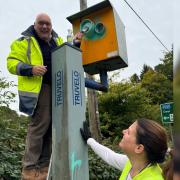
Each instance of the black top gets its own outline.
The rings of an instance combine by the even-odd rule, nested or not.
[[[52,71],[51,66],[52,68],[51,61],[52,61],[51,56],[52,50],[57,47],[57,45],[53,38],[49,42],[43,41],[45,40],[40,39],[35,30],[33,30],[33,32],[34,36],[38,43],[40,47],[42,54],[43,58],[44,66],[47,66],[47,71],[44,75],[43,78],[43,82],[44,84],[48,84],[51,85],[52,83],[52,73],[51,73]]]

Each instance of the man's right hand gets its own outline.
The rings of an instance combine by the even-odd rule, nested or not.
[[[47,71],[47,66],[40,65],[36,65],[34,66],[33,66],[32,70],[32,74],[35,76],[43,76]]]
[[[79,32],[74,35],[74,40],[77,41],[81,42],[82,39],[84,35],[82,32]]]
[[[76,47],[80,48],[81,42],[82,39],[84,34],[81,32],[77,32],[79,33],[76,33],[73,39],[73,43]]]

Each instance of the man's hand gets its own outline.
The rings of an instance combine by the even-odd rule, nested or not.
[[[84,34],[81,32],[79,32],[74,35],[74,39],[81,41]]]
[[[76,33],[73,39],[73,43],[76,47],[80,48],[82,38],[84,34],[81,32],[77,32],[79,33]]]
[[[83,124],[83,128],[80,128],[80,130],[82,137],[85,142],[86,144],[87,142],[87,141],[90,137],[91,139],[91,134],[88,126],[86,121],[84,121]]]
[[[40,65],[36,65],[34,66],[33,66],[32,70],[32,74],[35,76],[43,76],[47,71],[47,66]]]

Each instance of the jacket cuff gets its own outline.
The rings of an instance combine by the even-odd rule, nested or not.
[[[79,40],[73,39],[73,45],[79,48],[80,48],[81,42]]]
[[[20,62],[17,66],[17,74],[21,76],[33,76],[32,71],[33,66],[25,63]]]

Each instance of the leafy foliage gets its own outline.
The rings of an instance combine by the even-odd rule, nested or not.
[[[153,69],[149,66],[145,64],[144,63],[143,68],[140,75],[140,79],[142,80],[144,76],[144,74],[150,70],[151,70]]]
[[[10,103],[14,102],[14,97],[17,95],[10,90],[9,89],[15,86],[13,82],[11,82],[13,81],[9,82],[3,77],[0,77],[0,106],[4,105],[9,106]]]
[[[166,52],[163,59],[161,59],[162,63],[156,66],[155,65],[155,70],[160,73],[161,73],[165,76],[171,81],[173,81],[173,48],[171,52]]]
[[[136,73],[134,74],[130,77],[130,81],[133,83],[139,83],[140,82],[140,78],[139,77]]]
[[[26,133],[27,117],[23,116],[19,116],[16,112],[12,110],[8,107],[10,103],[14,102],[15,93],[11,92],[11,88],[15,86],[13,82],[8,82],[5,78],[1,77],[0,78],[0,179],[11,180],[21,179],[20,178],[21,162],[22,156],[24,149],[24,138]]]
[[[172,101],[173,93],[173,86],[169,79],[164,75],[160,73],[156,72],[152,70],[149,70],[144,76],[142,80],[142,87],[148,90],[149,96],[154,104],[159,104],[167,102]]]
[[[122,130],[127,128],[135,119],[145,117],[151,119],[156,119],[160,120],[160,116],[156,116],[155,112],[159,111],[159,106],[156,106],[152,105],[151,99],[148,98],[148,92],[138,84],[135,85],[131,83],[125,82],[126,83],[121,83],[111,84],[109,91],[107,94],[103,94],[99,96],[99,107],[101,126],[101,130],[104,137],[112,137],[112,139],[120,138]]]
[[[3,177],[4,179],[11,180],[16,180],[20,179],[21,163],[21,161],[24,149],[24,138],[26,133],[27,117],[23,116],[19,116],[16,112],[12,110],[7,107],[1,106],[0,109],[0,177]]]

